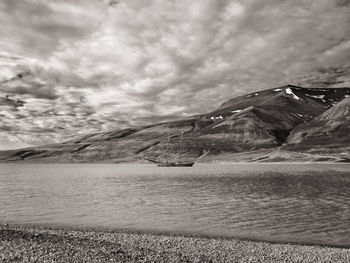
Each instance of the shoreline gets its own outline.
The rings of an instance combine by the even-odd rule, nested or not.
[[[297,239],[293,240],[277,239],[269,239],[262,236],[249,236],[213,234],[198,233],[187,231],[156,230],[152,229],[122,228],[103,226],[93,226],[73,225],[69,225],[53,223],[38,223],[40,224],[28,223],[0,222],[0,230],[3,226],[13,228],[19,228],[44,230],[63,231],[92,232],[99,232],[115,234],[145,235],[174,237],[206,239],[218,240],[256,242],[273,244],[318,247],[333,248],[350,249],[350,244],[341,245],[325,243],[320,243],[309,241],[302,241]]]
[[[203,162],[197,161],[199,162],[195,162],[195,164],[203,165],[218,164],[257,164],[261,165],[276,164],[327,164],[346,165],[350,165],[350,162],[325,162],[327,161],[322,162],[318,161],[319,162],[313,161],[278,161],[274,162],[272,161],[268,162],[248,161],[217,161]],[[56,164],[105,164],[126,165],[154,165],[153,163],[147,162],[91,162],[45,162],[27,161],[23,161],[17,160],[19,161],[6,161],[4,162],[0,161],[0,164]]]
[[[350,248],[331,247],[322,245],[311,245],[289,244],[233,238],[209,237],[194,235],[189,235],[162,233],[146,233],[124,230],[113,230],[78,227],[19,225],[18,224],[0,224],[0,261],[8,262],[15,261],[43,262],[47,261],[66,262],[185,262],[277,262],[350,262]]]

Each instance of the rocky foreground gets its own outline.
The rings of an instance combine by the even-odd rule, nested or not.
[[[238,240],[210,239],[211,238],[188,237],[145,234],[122,233],[85,230],[53,229],[38,227],[0,225],[0,262],[350,262],[350,249],[284,244],[275,244]]]

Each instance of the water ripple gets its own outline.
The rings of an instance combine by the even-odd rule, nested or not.
[[[257,238],[272,240],[297,241],[336,245],[350,246],[350,165],[294,164],[267,164],[197,165],[193,168],[185,169],[176,169],[160,168],[149,165],[45,164],[41,165],[27,164],[20,165],[0,164],[0,222],[59,224],[119,228],[132,228],[142,230],[177,231],[194,233]]]

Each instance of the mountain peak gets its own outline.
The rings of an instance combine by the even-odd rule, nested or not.
[[[220,108],[211,112],[185,118],[180,120],[155,124],[136,128],[97,133],[61,143],[17,150],[0,152],[0,161],[63,162],[121,162],[142,160],[145,158],[153,160],[164,160],[166,152],[169,158],[179,157],[178,147],[180,134],[183,133],[183,138],[181,158],[185,159],[216,160],[230,157],[221,157],[239,153],[241,157],[246,153],[268,150],[272,152],[280,147],[288,150],[290,146],[293,151],[313,151],[322,144],[322,149],[331,155],[349,153],[350,143],[348,138],[350,123],[349,117],[350,109],[350,88],[313,89],[290,85],[254,92],[234,98],[222,104]],[[259,160],[264,157],[257,158],[257,154],[245,155],[244,160]],[[231,162],[239,159],[226,159]]]

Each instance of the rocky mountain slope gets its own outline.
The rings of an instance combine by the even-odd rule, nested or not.
[[[313,89],[288,85],[281,87],[252,93],[234,98],[222,104],[217,110],[204,114],[189,117],[181,120],[121,130],[91,134],[80,138],[61,143],[32,148],[0,152],[0,161],[62,162],[119,162],[144,160],[144,158],[161,161],[167,158],[174,159],[179,157],[179,137],[183,131],[183,141],[181,155],[182,160],[213,161],[348,161],[347,157],[350,153],[350,116],[349,112],[350,98],[350,88]],[[171,136],[168,150],[168,136]]]
[[[298,126],[294,129],[292,131],[290,135],[287,139],[287,144],[283,147],[287,150],[294,151],[300,151],[312,154],[325,154],[343,156],[343,161],[350,160],[350,97],[347,97],[333,107],[323,113],[309,122]]]

